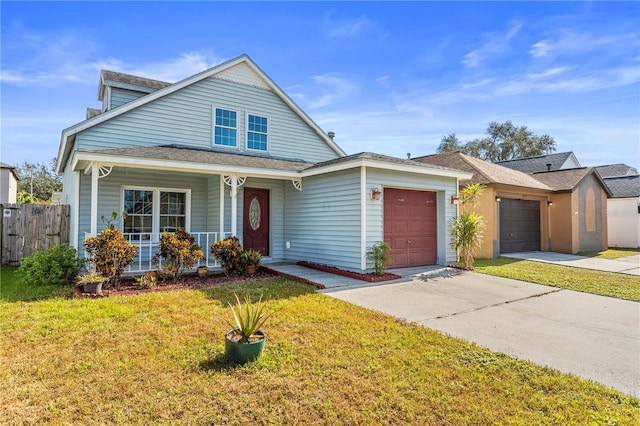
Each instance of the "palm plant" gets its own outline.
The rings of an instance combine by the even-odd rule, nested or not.
[[[253,304],[248,296],[245,295],[244,302],[241,302],[237,294],[235,293],[236,302],[235,306],[228,302],[234,318],[234,322],[228,321],[229,324],[240,337],[239,343],[247,343],[250,337],[256,333],[265,323],[271,316],[274,312],[266,312],[265,305],[262,301],[262,295],[259,301]]]
[[[453,220],[451,227],[452,237],[452,245],[459,253],[459,258],[465,268],[471,269],[477,250],[481,246],[485,222],[483,216],[476,213],[475,208],[477,199],[482,193],[485,187],[480,184],[470,184],[460,191],[460,195],[461,209],[463,213]],[[466,210],[470,207],[469,211]]]

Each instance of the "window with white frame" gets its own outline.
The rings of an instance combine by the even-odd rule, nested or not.
[[[268,118],[266,117],[253,114],[247,114],[247,148],[252,150],[267,151],[268,129]]]
[[[230,147],[237,147],[237,113],[236,111],[220,108],[214,108],[214,145]]]
[[[162,232],[175,232],[179,227],[189,231],[189,225],[188,221],[190,206],[190,190],[168,190],[157,188],[123,188],[123,206],[122,211],[126,213],[123,223],[123,231],[125,235],[136,234],[130,237],[136,240],[148,240]]]

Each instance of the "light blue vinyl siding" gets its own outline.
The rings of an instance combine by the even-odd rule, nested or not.
[[[339,157],[319,136],[276,95],[272,91],[213,78],[208,78],[83,131],[77,137],[77,149],[83,150],[173,144],[187,145],[197,148],[211,148],[213,144],[213,107],[228,108],[238,111],[237,149],[243,153],[246,149],[246,111],[255,114],[263,114],[270,118],[269,129],[269,153],[276,157],[300,159],[312,162],[321,162]]]
[[[145,95],[145,93],[112,87],[111,89],[111,104],[109,109],[112,109],[132,101],[137,99]]]
[[[130,170],[114,169],[112,173],[98,181],[99,192],[97,213],[98,217],[98,233],[108,225],[99,219],[103,216],[110,218],[112,211],[121,214],[121,208],[122,186],[130,186],[156,188],[191,189],[191,232],[203,232],[207,231],[208,215],[207,195],[208,189],[208,183],[206,177],[178,173],[156,172],[149,171],[145,172]],[[78,247],[83,248],[84,232],[90,232],[91,176],[81,174],[80,189],[80,197]],[[122,230],[119,220],[115,225]]]
[[[290,241],[291,247],[285,250],[285,258],[291,260],[302,260],[331,265],[350,270],[360,270],[361,262],[360,237],[360,169],[352,169],[346,171],[305,178],[302,191],[298,191],[290,185],[285,185],[285,242]]]
[[[403,173],[367,168],[367,191],[370,195],[371,189],[377,187],[384,191],[385,187],[428,191],[437,192],[437,222],[438,254],[439,263],[443,264],[456,261],[456,252],[451,248],[450,223],[457,214],[456,205],[450,203],[450,196],[456,194],[456,179],[436,176],[428,176],[411,173]],[[371,246],[377,241],[383,240],[384,232],[384,193],[379,201],[367,200],[367,247]]]

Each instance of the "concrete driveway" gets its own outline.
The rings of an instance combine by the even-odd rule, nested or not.
[[[640,397],[640,304],[638,303],[502,278],[445,268],[424,272],[410,273],[401,280],[386,284],[330,288],[321,291],[330,296],[432,328],[453,336],[474,342],[490,349],[593,380],[633,396]]]

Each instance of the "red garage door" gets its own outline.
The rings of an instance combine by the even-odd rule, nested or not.
[[[394,259],[389,268],[430,265],[437,263],[437,237],[436,232],[437,228],[436,193],[432,192],[384,188],[384,240],[392,246]]]

